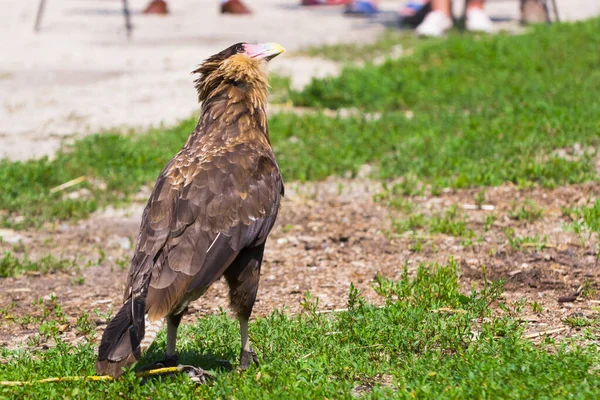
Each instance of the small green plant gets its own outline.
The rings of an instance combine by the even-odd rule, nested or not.
[[[533,301],[531,304],[532,311],[537,314],[543,313],[543,309],[542,305],[538,302],[537,301]]]
[[[416,253],[421,253],[423,250],[423,240],[419,236],[415,235],[414,234],[412,242],[409,247],[409,250]]]
[[[580,315],[573,315],[565,318],[563,320],[564,323],[572,328],[579,328],[588,327],[592,325],[592,321],[588,318],[584,316]]]
[[[509,217],[514,220],[522,221],[533,222],[541,218],[543,214],[543,211],[536,203],[529,199],[527,199],[524,203],[519,206],[513,204],[513,207],[509,213]]]
[[[95,324],[91,321],[87,312],[83,312],[77,319],[75,326],[78,333],[82,335],[87,336],[94,334],[96,330]]]
[[[478,191],[475,196],[475,204],[479,207],[480,207],[486,203],[486,190],[484,189],[482,189]]]
[[[11,252],[7,251],[2,255],[0,255],[0,278],[7,277],[16,277],[26,273],[36,273],[43,274],[59,272],[69,272],[74,270],[78,270],[75,260],[57,258],[50,254],[42,257],[35,261],[30,259],[27,254],[21,257],[15,257]]]
[[[594,287],[594,283],[591,279],[586,279],[582,285],[581,296],[586,299],[592,299],[597,296],[597,291]]]
[[[408,231],[415,231],[422,228],[426,226],[427,222],[426,216],[422,214],[413,214],[408,216],[408,218],[404,219],[393,220],[392,223],[393,230],[397,233],[402,233]]]
[[[130,258],[126,256],[122,256],[124,257],[117,258],[115,261],[115,263],[119,268],[120,270],[124,270],[128,268],[130,263]]]
[[[436,216],[431,219],[430,228],[430,233],[438,233],[447,234],[453,236],[465,236],[469,238],[475,237],[472,230],[467,228],[467,220],[461,215],[459,213],[458,207],[455,205],[450,207],[441,215]]]
[[[303,299],[300,303],[301,308],[305,311],[312,314],[315,314],[318,309],[319,302],[319,298],[318,297],[313,295],[310,291],[306,291]]]
[[[488,214],[485,216],[484,223],[484,231],[487,232],[489,231],[496,220],[497,219],[496,215],[492,214]]]
[[[402,196],[415,196],[423,194],[424,190],[423,186],[415,174],[406,174],[399,183],[395,184],[392,189],[392,194]]]
[[[596,233],[600,233],[600,199],[596,200],[592,207],[582,208],[582,216],[584,221],[586,225],[591,231]]]
[[[70,284],[72,285],[76,285],[80,286],[84,284],[85,282],[85,277],[83,276],[79,276],[70,279]]]
[[[515,250],[520,250],[528,248],[532,248],[539,251],[546,247],[548,240],[547,235],[541,236],[537,234],[533,236],[527,236],[523,237],[516,235],[516,234],[513,228],[505,228],[504,232],[509,242],[511,248]]]

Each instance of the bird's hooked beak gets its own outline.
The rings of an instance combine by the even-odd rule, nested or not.
[[[264,43],[262,44],[245,44],[244,47],[246,53],[249,57],[261,60],[263,59],[268,61],[285,51],[285,50],[282,46],[276,43]]]

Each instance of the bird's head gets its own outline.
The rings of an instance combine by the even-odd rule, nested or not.
[[[218,94],[224,85],[235,85],[242,89],[257,89],[266,93],[268,82],[266,71],[267,62],[285,51],[283,47],[276,43],[264,43],[260,44],[248,43],[237,43],[205,60],[193,73],[201,74],[195,82],[200,102],[204,102],[208,98]]]

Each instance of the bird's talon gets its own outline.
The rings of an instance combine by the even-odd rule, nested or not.
[[[191,380],[197,384],[206,384],[210,379],[214,379],[217,377],[213,373],[204,370],[200,368],[189,365],[178,365],[177,367],[179,371],[183,371],[183,372],[187,373]]]
[[[241,352],[240,359],[240,368],[243,372],[244,371],[249,368],[252,363],[259,365],[258,357],[254,351],[246,351],[242,350]]]

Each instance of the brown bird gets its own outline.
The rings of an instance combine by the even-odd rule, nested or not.
[[[143,351],[151,344],[165,319],[167,323],[167,344],[165,366],[177,365],[176,336],[178,326],[190,302],[200,297],[214,281],[224,275],[229,287],[230,303],[239,320],[242,345],[240,364],[242,370],[258,360],[248,339],[248,322],[256,296],[265,242],[275,221],[285,188],[270,143],[265,107],[267,103],[268,79],[265,68],[268,61],[285,50],[276,43],[258,44],[238,43],[207,59],[193,72],[200,74],[195,83],[202,109],[197,126],[185,144],[160,173],[142,216],[140,231],[128,275],[123,306],[108,325],[101,340],[96,367],[98,374],[120,376],[123,368],[139,360]]]

